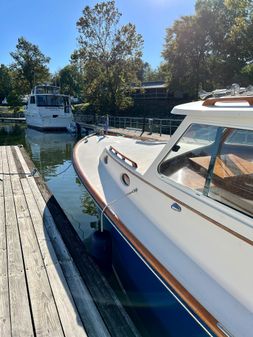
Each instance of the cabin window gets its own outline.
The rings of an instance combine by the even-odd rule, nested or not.
[[[159,173],[178,183],[200,192],[203,192],[205,184],[206,174],[206,169],[199,166],[197,162],[199,158],[204,158],[206,168],[209,168],[211,148],[215,142],[216,133],[218,128],[215,126],[202,125],[192,124],[178,142],[173,146],[171,151],[163,160],[159,167]]]
[[[178,142],[172,148],[172,149],[159,166],[158,170],[160,174],[180,184],[202,193],[208,197],[246,214],[252,216],[253,214],[253,131],[213,126],[192,124]]]
[[[228,206],[248,215],[253,216],[253,131],[232,129],[228,128],[224,132],[218,148],[215,160],[209,169],[209,176],[207,177],[206,190],[206,195],[211,198]]]
[[[36,97],[32,96],[30,98],[30,104],[35,104],[35,98]]]
[[[51,95],[37,95],[37,106],[42,106],[47,107],[45,106],[59,107],[63,107],[64,105],[64,98],[63,96]]]

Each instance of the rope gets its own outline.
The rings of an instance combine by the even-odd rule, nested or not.
[[[16,175],[27,175],[29,177],[33,177],[38,171],[35,167],[32,171],[27,173],[28,172],[11,172],[13,173],[0,172],[0,175],[9,175],[7,176]],[[66,168],[62,171],[57,174],[56,174],[52,176],[56,177],[64,173],[72,166],[72,161],[68,166],[67,168]],[[4,180],[0,178],[0,181],[2,181]]]
[[[27,175],[29,177],[34,176],[36,174],[37,170],[35,167],[32,171],[27,173],[28,172],[0,172],[0,175],[4,175],[2,176],[7,175],[9,176],[14,175],[22,175],[20,174]],[[2,181],[4,180],[0,178],[0,181]]]
[[[71,162],[66,169],[65,169],[57,174],[53,175],[53,177],[56,177],[64,173],[72,166],[72,162]]]
[[[136,188],[131,191],[127,193],[126,193],[121,197],[117,199],[115,199],[110,202],[106,204],[102,210],[100,217],[100,221],[101,227],[100,225],[100,230],[102,233],[104,228],[103,223],[103,216],[106,209],[113,204],[125,198],[126,197],[127,197],[133,193],[137,192],[139,190]]]

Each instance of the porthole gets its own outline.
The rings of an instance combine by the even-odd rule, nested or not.
[[[104,163],[107,164],[108,164],[108,158],[107,154],[104,158]]]
[[[129,176],[125,173],[123,175],[122,173],[121,179],[124,185],[129,186],[130,184],[130,180]]]

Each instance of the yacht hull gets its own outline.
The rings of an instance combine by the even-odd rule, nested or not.
[[[74,147],[73,158],[74,167],[82,182],[102,211],[101,218],[101,226],[106,226],[112,237],[112,263],[122,285],[132,300],[137,300],[137,311],[144,312],[145,321],[153,323],[156,329],[162,329],[157,335],[181,336],[251,336],[251,311],[241,304],[242,298],[232,292],[234,286],[241,296],[250,293],[244,289],[251,288],[250,276],[243,261],[246,257],[250,259],[252,242],[220,223],[218,218],[213,218],[214,211],[209,204],[182,192],[171,185],[165,184],[155,171],[151,177],[150,172],[145,170],[150,161],[149,154],[154,155],[158,145],[119,137],[93,137],[84,138]],[[160,158],[158,157],[155,169],[165,155],[161,152]],[[245,287],[238,288],[237,281]],[[174,205],[181,207],[173,210]],[[183,330],[186,325],[187,333]],[[236,222],[238,228],[240,223]]]
[[[42,118],[38,115],[32,116],[28,114],[26,116],[26,120],[27,126],[38,130],[49,130],[53,131],[58,130],[66,131],[72,121],[72,116],[68,117],[69,116],[64,116],[58,115],[57,117],[49,116]]]
[[[127,304],[133,312],[133,315],[137,314],[143,324],[144,336],[146,332],[149,336],[165,336],[176,337],[181,336],[196,337],[213,336],[203,322],[196,321],[194,315],[187,306],[182,299],[177,296],[173,291],[152,269],[140,256],[122,234],[120,233],[115,224],[107,219],[105,222],[106,228],[110,231],[112,240],[112,265],[120,283],[129,300]]]

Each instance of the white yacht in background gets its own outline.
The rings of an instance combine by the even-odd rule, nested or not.
[[[48,85],[36,85],[32,91],[28,101],[25,113],[26,122],[29,127],[41,130],[56,130],[73,131],[75,128],[75,124],[73,118],[71,106],[70,97],[67,95],[60,94],[60,88],[56,86]]]
[[[210,99],[176,106],[171,113],[185,115],[185,119],[166,145],[150,141],[143,141],[124,137],[106,136],[102,137],[96,136],[87,137],[75,145],[73,156],[73,163],[79,177],[101,210],[101,232],[107,229],[111,235],[112,245],[112,264],[123,286],[130,295],[136,290],[141,304],[145,308],[146,322],[151,321],[156,328],[162,326],[164,332],[157,335],[176,337],[180,336],[195,337],[211,336],[228,337],[253,337],[253,271],[251,267],[253,258],[253,96],[244,95]]]

